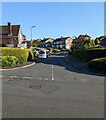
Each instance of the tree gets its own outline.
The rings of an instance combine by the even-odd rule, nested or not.
[[[95,46],[94,40],[93,39],[89,39],[85,41],[84,40],[84,44],[83,48],[86,49],[91,48]]]
[[[76,39],[77,38],[74,34],[72,37],[72,39]]]
[[[32,44],[33,47],[40,47],[40,40],[38,39],[36,40],[34,40]]]
[[[95,45],[100,45],[100,41],[97,37],[95,40]]]

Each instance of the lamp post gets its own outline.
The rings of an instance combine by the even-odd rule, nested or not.
[[[31,47],[32,45],[32,28],[36,27],[37,26],[32,26],[31,29]]]

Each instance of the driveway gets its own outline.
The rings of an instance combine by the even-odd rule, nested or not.
[[[48,59],[38,60],[36,64],[32,66],[27,68],[17,69],[18,70],[4,71],[2,73],[2,78],[3,106],[3,118],[103,118],[104,116],[104,76],[100,76],[96,74],[90,74],[89,72],[78,69],[71,64],[66,60],[67,54],[68,53],[62,53],[55,55],[51,55]]]

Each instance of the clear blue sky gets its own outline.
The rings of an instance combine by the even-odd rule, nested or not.
[[[91,36],[93,38],[103,35],[104,35],[104,3],[102,2],[13,2],[3,2],[2,5],[2,24],[5,25],[6,25],[9,20],[12,24],[20,24],[22,27],[22,33],[26,35],[27,39],[30,39],[31,38],[31,34],[30,32],[31,26],[35,25],[36,27],[32,29],[32,38],[35,39],[39,38],[43,39],[44,37],[46,38],[48,37],[55,38],[63,36],[78,36],[81,34],[87,34]]]

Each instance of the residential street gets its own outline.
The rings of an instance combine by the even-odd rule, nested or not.
[[[91,74],[90,72],[79,69],[78,69],[71,64],[70,63],[66,58],[67,58],[67,53],[62,53],[55,55],[51,55],[50,57],[46,59],[38,60],[36,64],[30,67],[15,70],[3,71],[2,74],[3,104],[2,113],[3,118],[104,118],[104,76],[100,76],[95,74]]]

